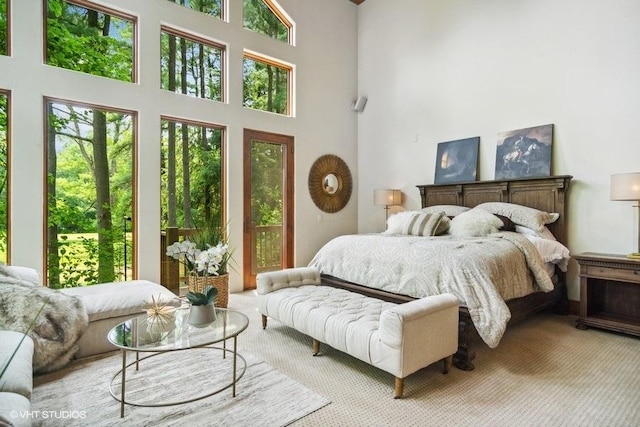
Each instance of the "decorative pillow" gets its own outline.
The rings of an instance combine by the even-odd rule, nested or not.
[[[481,237],[489,234],[498,232],[503,223],[498,217],[486,211],[486,210],[475,208],[458,215],[452,220],[449,230],[449,234],[459,237]]]
[[[500,202],[486,202],[475,207],[477,208],[481,208],[493,214],[499,214],[507,217],[512,220],[515,224],[522,225],[537,231],[541,231],[545,224],[549,224],[555,222],[559,217],[559,213],[550,213],[524,206],[510,203]]]
[[[567,272],[568,262],[570,258],[570,250],[559,242],[543,238],[533,235],[524,235],[528,240],[532,242],[540,254],[544,262],[558,265],[561,271]]]
[[[536,231],[530,228],[519,225],[515,225],[515,231],[526,236],[534,236],[549,240],[555,241],[557,240],[550,230],[545,226],[543,227],[541,231]]]
[[[459,214],[467,211],[471,209],[471,208],[463,206],[453,205],[432,205],[434,206],[429,206],[421,209],[422,212],[427,213],[434,213],[443,212],[446,216],[450,217],[454,217]]]
[[[516,226],[508,217],[501,215],[497,214],[493,214],[501,220],[503,224],[500,228],[500,230],[505,231],[514,231],[516,230]]]
[[[430,214],[426,214],[419,211],[404,211],[393,215],[387,219],[387,229],[383,234],[402,234],[424,236],[432,236],[445,233],[449,229],[450,220],[441,212]]]
[[[405,226],[403,229],[403,234],[419,236],[433,236],[445,233],[449,228],[451,220],[441,212],[435,213],[424,213],[420,212],[415,214]]]

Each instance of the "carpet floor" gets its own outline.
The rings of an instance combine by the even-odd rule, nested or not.
[[[544,313],[509,327],[499,346],[492,350],[474,336],[476,370],[468,372],[453,368],[448,375],[441,374],[441,363],[434,364],[405,379],[405,398],[393,399],[393,376],[327,346],[322,345],[320,355],[312,357],[311,339],[271,319],[266,330],[262,329],[253,291],[230,295],[229,306],[246,314],[251,324],[238,338],[238,349],[250,362],[245,375],[238,385],[238,397],[234,400],[224,392],[211,398],[175,408],[186,412],[185,416],[165,420],[158,413],[158,408],[126,408],[128,426],[173,424],[250,427],[280,425],[266,418],[280,405],[298,401],[304,390],[310,390],[327,399],[318,401],[317,407],[330,403],[302,418],[294,417],[292,426],[548,426],[623,427],[640,425],[640,339],[593,329],[584,331],[574,328],[575,317]],[[210,416],[187,424],[189,405],[219,409],[220,405],[247,403],[247,408],[259,401],[244,382],[255,369],[250,355],[274,368],[284,380],[290,377],[303,388],[263,394],[264,398],[273,398],[268,410],[260,410],[265,418],[249,422],[218,418],[214,409],[209,410]],[[118,425],[119,407],[106,390],[110,378],[119,368],[119,355],[114,358],[95,382],[86,386],[102,393],[101,404],[107,408],[104,425]],[[53,393],[76,393],[73,387],[58,387]],[[40,385],[34,389],[34,401],[43,402]],[[82,402],[93,401],[88,389]],[[132,416],[137,410],[146,412],[139,419]],[[40,409],[68,409],[69,406],[53,408],[48,404]],[[181,387],[187,389],[194,386],[183,382]]]
[[[246,372],[238,382],[234,399],[230,388],[199,401],[168,407],[138,407],[125,405],[125,417],[120,419],[120,404],[109,394],[109,383],[122,364],[120,352],[104,357],[83,360],[62,371],[36,378],[31,411],[40,411],[34,421],[34,425],[49,426],[235,426],[281,426],[286,425],[328,404],[329,400],[308,389],[279,372],[265,362],[246,352],[242,354],[246,362]],[[175,402],[191,399],[231,383],[232,357],[222,359],[221,352],[209,349],[192,349],[194,350],[166,353],[140,361],[140,371],[127,370],[127,401],[144,403]],[[113,382],[114,393],[120,397],[120,375]],[[295,399],[282,399],[282,396],[295,396]],[[239,373],[243,363],[238,359]]]

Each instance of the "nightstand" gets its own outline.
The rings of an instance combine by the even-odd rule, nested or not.
[[[593,327],[640,336],[640,260],[629,259],[624,255],[593,253],[588,252],[580,254],[574,257],[578,262],[580,267],[580,315],[576,322],[576,328],[583,329]]]

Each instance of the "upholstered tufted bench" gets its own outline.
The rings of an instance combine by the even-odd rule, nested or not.
[[[273,272],[262,273],[257,276],[257,307],[262,316],[262,326],[266,328],[268,316],[313,338],[313,354],[318,354],[320,341],[385,371],[395,376],[394,396],[398,398],[403,396],[404,379],[409,375],[439,360],[444,360],[444,374],[450,369],[453,354],[457,351],[458,331],[458,299],[451,294],[432,296],[398,305],[345,290],[321,285],[319,271],[312,267],[302,267]]]

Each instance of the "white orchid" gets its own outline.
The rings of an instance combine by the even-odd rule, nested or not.
[[[229,245],[225,243],[219,243],[215,246],[208,245],[205,250],[198,249],[195,243],[187,239],[180,242],[176,242],[167,247],[166,255],[172,257],[185,265],[190,273],[200,276],[218,276],[222,273],[226,273],[226,264],[230,256]]]

